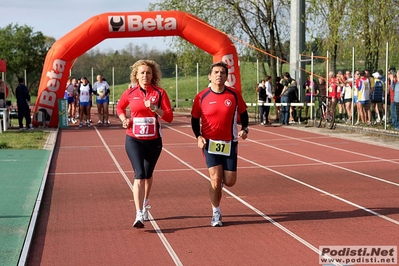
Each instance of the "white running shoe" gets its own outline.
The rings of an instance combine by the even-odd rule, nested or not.
[[[211,222],[211,226],[215,227],[217,226],[221,227],[223,225],[222,222],[222,216],[220,212],[216,211],[215,213],[214,211]]]
[[[133,222],[133,227],[138,228],[143,228],[145,227],[144,222],[143,214],[137,214],[136,217],[136,219],[134,223]]]
[[[151,206],[147,204],[147,205],[143,207],[143,217],[144,221],[149,221],[148,213],[148,209],[152,208],[151,207]]]

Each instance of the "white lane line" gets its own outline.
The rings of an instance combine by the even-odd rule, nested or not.
[[[161,230],[155,221],[150,213],[149,214],[150,221],[156,232],[158,236],[162,242],[164,246],[170,255],[176,266],[177,265],[183,265],[179,258],[169,243]],[[94,127],[98,135],[107,151],[114,162],[119,171],[132,191],[133,193],[133,186],[129,179],[125,173],[117,160],[110,149],[105,141],[96,127]]]
[[[324,255],[322,255],[320,250],[305,240],[277,222],[270,217],[265,214],[242,199],[224,187],[223,190],[227,193],[233,198],[240,202],[247,207],[280,229],[301,243],[309,248],[320,256],[321,256],[327,259],[332,259],[328,256]],[[210,178],[206,175],[202,173],[192,166],[171,152],[164,148],[163,149],[164,151],[177,160],[181,163],[185,165],[193,171],[209,181],[210,181]],[[334,264],[337,265],[342,265],[340,264]]]
[[[386,220],[399,226],[399,221],[398,221],[374,211],[367,208],[335,195],[304,182],[267,167],[245,158],[241,156],[237,156],[241,159],[252,164],[281,176],[295,182],[317,191],[323,194],[334,198],[345,203],[355,207],[372,214],[378,217]],[[365,174],[338,166],[332,165],[328,163],[315,159],[305,156],[297,154],[292,152],[288,152],[282,149],[271,146],[248,139],[244,140],[246,141],[252,142],[256,144],[265,146],[276,149],[280,151],[286,152],[293,155],[309,159],[309,160],[313,160],[318,162],[345,170],[358,174],[368,176],[371,178],[379,180],[379,179]],[[173,130],[189,137],[195,139],[192,135],[188,135],[187,133],[179,131],[179,130],[169,127],[169,128]],[[391,183],[394,185],[398,185],[398,184],[388,181],[380,179],[380,180],[384,182]],[[187,166],[189,164],[183,163]],[[195,169],[191,167],[191,165],[190,168]]]
[[[300,139],[288,136],[284,136],[284,137],[292,140],[304,142],[313,145],[321,146],[322,147],[332,149],[343,152],[369,158],[380,161],[383,161],[395,164],[399,164],[399,162],[394,160],[381,158],[382,157],[377,157],[370,155],[366,155],[366,154],[348,150],[320,143],[304,140],[306,139]],[[254,130],[267,133],[273,135],[281,137],[281,134],[274,133],[269,131],[265,131],[255,128],[252,130]],[[339,138],[335,138],[335,136],[334,139],[338,139],[343,140],[345,139]],[[366,143],[359,143],[359,145],[364,144]],[[350,140],[346,140],[347,142],[352,141]],[[330,138],[333,136],[326,136]],[[307,131],[303,131],[301,132],[305,132]]]
[[[249,139],[245,140],[249,142],[250,142],[273,149],[283,152],[309,160],[317,162],[321,164],[327,165],[333,167],[346,171],[359,175],[382,182],[396,186],[399,186],[399,183],[397,183],[374,176],[354,170],[337,165],[326,162],[316,159],[303,155],[293,152],[285,150],[280,148],[256,141]],[[384,160],[385,159],[382,159],[380,160]],[[386,160],[386,161],[391,162],[387,160]]]

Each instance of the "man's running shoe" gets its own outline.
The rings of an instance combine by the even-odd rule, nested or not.
[[[99,120],[97,124],[99,127],[103,125],[101,124],[103,124],[101,120]]]
[[[221,227],[223,225],[222,222],[222,216],[220,212],[214,212],[212,218],[211,222],[211,226],[215,227],[217,226]]]
[[[133,227],[138,228],[143,228],[145,227],[144,222],[143,214],[137,214],[136,217],[136,219],[134,223],[133,222]]]
[[[87,122],[87,127],[91,127],[91,123],[89,122]]]
[[[144,221],[149,221],[148,213],[148,209],[152,207],[151,206],[147,204],[147,205],[143,207],[143,217]]]
[[[79,128],[82,128],[83,126],[83,122],[80,122],[79,124]]]

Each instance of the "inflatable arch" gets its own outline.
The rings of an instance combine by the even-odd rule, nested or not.
[[[143,37],[166,36],[180,36],[213,56],[213,62],[222,61],[226,62],[229,67],[228,79],[226,85],[241,91],[240,73],[236,49],[228,36],[193,15],[179,11],[155,11],[151,12],[113,12],[100,14],[89,19],[53,44],[46,57],[40,82],[37,100],[34,108],[34,112],[46,110],[46,126],[53,127],[58,127],[58,99],[63,98],[66,84],[70,69],[74,60],[91,48],[107,38]]]

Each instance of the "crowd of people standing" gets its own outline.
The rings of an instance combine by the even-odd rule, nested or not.
[[[265,125],[270,124],[269,120],[270,105],[265,105],[274,99],[274,103],[284,103],[280,105],[275,105],[276,122],[280,122],[284,125],[288,125],[296,122],[299,112],[302,116],[302,107],[295,108],[290,104],[296,102],[304,102],[304,119],[309,118],[309,103],[321,102],[323,98],[327,98],[331,101],[332,107],[336,112],[336,122],[351,124],[353,119],[355,125],[363,125],[370,126],[382,123],[386,120],[390,123],[394,129],[399,130],[398,114],[399,108],[399,83],[397,78],[399,74],[393,66],[388,71],[388,77],[385,77],[382,70],[373,72],[367,70],[357,71],[352,75],[351,71],[337,71],[337,73],[330,71],[327,79],[318,76],[318,81],[312,80],[310,74],[301,88],[288,72],[284,74],[283,78],[277,77],[274,87],[271,91],[267,89],[271,84],[271,78],[267,77],[257,85],[256,90],[258,100],[260,125]],[[303,100],[299,99],[300,89],[304,91],[303,95],[305,96]],[[385,115],[385,95],[388,94],[387,103],[387,112]]]
[[[79,121],[79,127],[88,126],[86,127],[91,127],[92,123],[91,114],[91,108],[93,105],[93,98],[95,95],[98,113],[98,119],[97,126],[109,126],[109,118],[108,107],[109,103],[110,87],[109,85],[102,75],[97,75],[97,80],[92,86],[86,76],[79,79],[70,77],[67,82],[65,92],[65,98],[68,102],[68,119],[70,123],[75,124]]]

